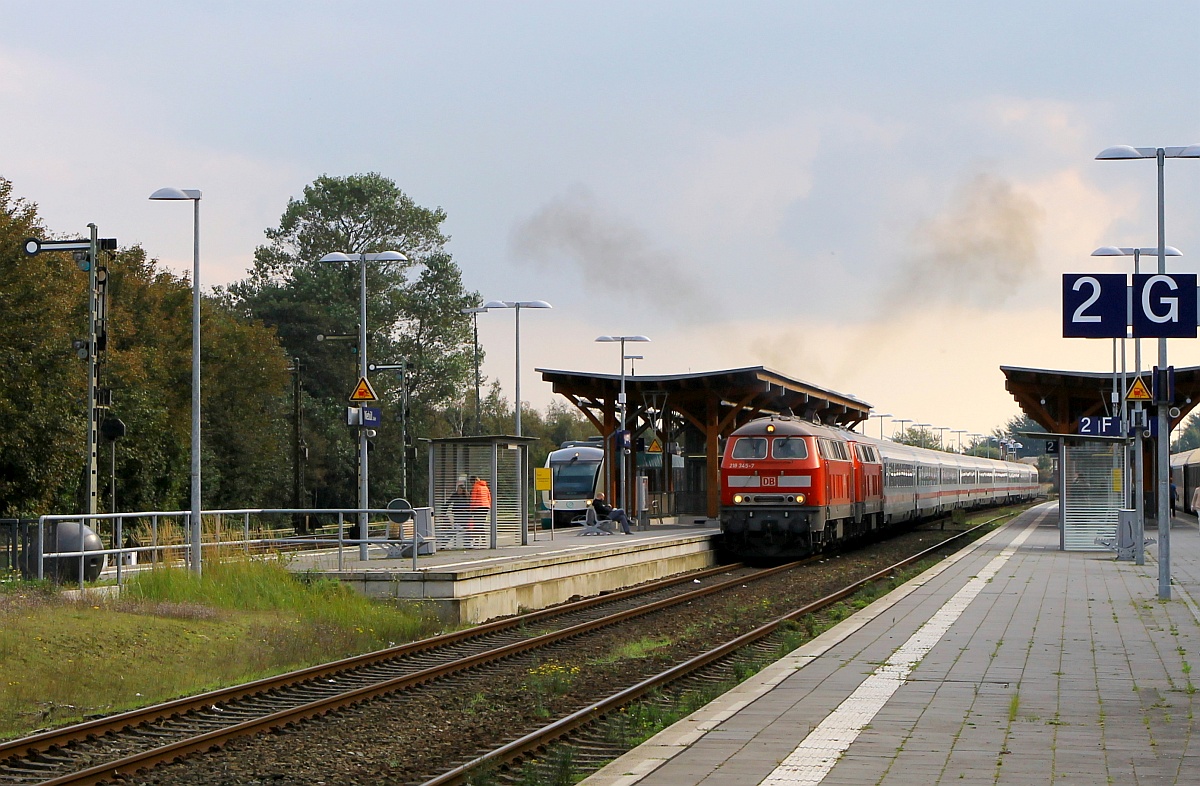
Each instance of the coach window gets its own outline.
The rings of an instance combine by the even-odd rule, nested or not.
[[[759,437],[744,437],[738,439],[734,446],[732,457],[735,459],[745,460],[752,459],[762,459],[766,457],[767,453],[767,439]]]
[[[808,457],[808,452],[806,443],[802,438],[794,437],[776,437],[773,442],[772,451],[773,458],[780,459],[804,459]]]

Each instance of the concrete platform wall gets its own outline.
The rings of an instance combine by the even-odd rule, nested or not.
[[[691,536],[651,542],[617,540],[609,547],[565,554],[531,555],[490,565],[487,560],[459,566],[433,567],[415,572],[410,570],[330,571],[324,574],[342,581],[371,597],[427,600],[434,605],[443,621],[456,624],[478,623],[493,618],[547,607],[578,597],[588,597],[716,564],[709,533]]]

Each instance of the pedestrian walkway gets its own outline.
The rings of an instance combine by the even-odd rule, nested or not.
[[[1172,572],[1178,579],[1171,601],[1157,600],[1157,566],[1150,551],[1144,566],[1115,561],[1111,552],[1058,552],[1057,505],[1045,503],[860,612],[584,781],[588,786],[667,786],[745,784],[905,785],[960,784],[1188,784],[1200,782],[1200,751],[1190,748],[1197,704],[1192,664],[1200,665],[1200,611],[1191,598],[1200,596],[1200,534],[1191,519],[1172,528]]]

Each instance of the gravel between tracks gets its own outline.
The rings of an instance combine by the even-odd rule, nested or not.
[[[743,633],[945,538],[950,532],[917,530],[735,591],[641,618],[616,630],[582,637],[533,654],[477,670],[468,686],[448,691],[434,684],[370,702],[267,735],[236,740],[224,748],[124,780],[142,784],[414,784],[578,709],[587,701],[602,698],[734,636]],[[617,657],[630,643],[644,640],[663,643],[640,657]]]

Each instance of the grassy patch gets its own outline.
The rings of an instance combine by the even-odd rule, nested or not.
[[[669,646],[673,643],[671,639],[666,637],[645,637],[633,641],[623,642],[616,648],[602,657],[594,659],[592,663],[596,665],[606,665],[625,660],[644,658],[649,656],[656,651]]]
[[[0,737],[13,737],[38,729],[144,705],[357,654],[428,635],[438,628],[435,618],[398,604],[374,602],[335,582],[293,576],[277,561],[241,561],[207,565],[201,579],[181,569],[162,568],[134,576],[119,599],[65,600],[48,587],[8,585],[0,599]]]

